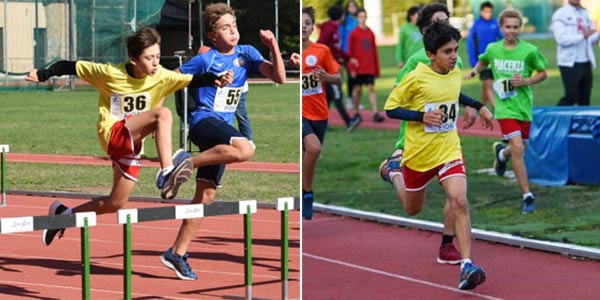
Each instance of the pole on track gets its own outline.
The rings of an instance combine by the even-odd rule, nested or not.
[[[6,152],[9,152],[9,146],[7,145],[0,145],[1,158],[0,165],[0,173],[1,171],[0,183],[2,202],[0,207],[5,207],[6,205],[6,188],[6,160],[5,158]]]
[[[244,240],[245,248],[244,246],[245,262],[245,274],[246,296],[246,300],[252,300],[252,253],[251,220],[251,207],[249,204],[246,209],[246,213],[244,216]]]
[[[281,267],[282,289],[282,299],[287,300],[289,292],[288,284],[289,274],[289,250],[288,219],[289,219],[288,204],[286,201],[284,204],[284,209],[281,213],[281,261],[282,265]]]
[[[132,298],[132,264],[131,257],[132,259],[131,248],[131,217],[128,213],[127,218],[127,222],[123,226],[123,234],[124,256],[123,260],[124,266],[124,299],[131,300]]]
[[[82,288],[82,299],[86,299],[86,300],[90,299],[90,267],[89,244],[89,238],[88,219],[86,216],[84,219],[84,225],[81,229],[81,257],[83,265]]]

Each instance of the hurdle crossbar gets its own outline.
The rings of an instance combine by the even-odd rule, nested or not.
[[[88,227],[92,226],[96,226],[96,216],[95,212],[83,212],[72,214],[44,216],[33,216],[5,218],[0,219],[0,234],[5,234],[21,232],[27,232],[41,230],[51,230],[77,227],[81,228],[81,249],[82,271],[82,299],[90,299],[90,268],[89,245],[89,232]]]
[[[198,204],[180,205],[165,207],[161,207],[137,209],[122,209],[117,212],[117,219],[118,223],[123,225],[124,235],[124,299],[132,299],[132,284],[131,275],[132,271],[131,262],[131,254],[132,250],[131,243],[131,224],[134,223],[164,220],[199,218],[214,216],[243,214],[244,218],[245,278],[247,297],[249,292],[251,300],[252,270],[251,235],[251,222],[250,215],[257,212],[257,204],[256,200],[246,200],[237,202],[216,202],[210,205]]]

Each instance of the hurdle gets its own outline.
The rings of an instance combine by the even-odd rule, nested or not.
[[[77,227],[81,228],[81,249],[82,271],[82,299],[90,300],[90,268],[89,245],[89,232],[88,228],[92,226],[96,226],[96,216],[95,212],[85,212],[65,215],[39,216],[33,216],[6,218],[0,219],[0,234],[4,234],[22,232],[26,232],[49,229],[47,230]]]
[[[289,223],[289,210],[300,210],[299,199],[298,197],[282,197],[277,199],[276,210],[280,211],[281,219],[281,270],[282,292],[282,300],[289,300],[289,289],[288,285],[289,277]]]
[[[0,169],[1,174],[0,179],[0,185],[2,196],[2,201],[0,207],[5,207],[6,205],[6,176],[5,157],[5,153],[9,153],[9,145],[0,145],[1,158],[0,165]]]
[[[132,299],[132,280],[131,275],[132,271],[131,262],[131,224],[133,223],[164,220],[179,219],[200,218],[214,216],[244,214],[244,235],[245,275],[246,299],[252,299],[252,252],[251,229],[251,214],[257,212],[257,204],[256,200],[245,200],[237,202],[215,202],[209,205],[199,204],[180,205],[165,207],[138,209],[122,209],[117,212],[117,219],[118,223],[123,225],[124,255],[124,299]]]

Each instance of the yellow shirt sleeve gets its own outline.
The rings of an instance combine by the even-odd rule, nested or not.
[[[166,84],[165,83],[165,88],[163,91],[164,96],[166,96],[189,85],[192,80],[193,76],[192,74],[182,74],[160,67],[162,70],[161,72]]]
[[[411,72],[403,78],[399,85],[395,87],[388,97],[385,103],[384,108],[386,110],[392,110],[399,107],[408,109],[409,108],[415,93],[414,89],[415,87],[416,79],[415,72]]]
[[[96,87],[102,86],[106,82],[110,72],[109,69],[109,65],[85,61],[77,61],[76,66],[77,76]]]

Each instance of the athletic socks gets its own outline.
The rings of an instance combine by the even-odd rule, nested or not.
[[[470,259],[466,258],[467,259],[462,259],[461,262],[461,271],[462,271],[465,265],[465,264],[470,263],[468,264],[472,264],[472,261]]]
[[[509,159],[503,154],[505,153],[503,153],[505,149],[504,148],[502,149],[498,152],[498,158],[501,162],[505,162]]]
[[[444,246],[448,244],[452,244],[454,236],[453,235],[449,235],[443,234],[442,239],[441,246]]]
[[[535,198],[533,194],[530,192],[529,193],[523,194],[523,200],[527,199],[529,197]]]

